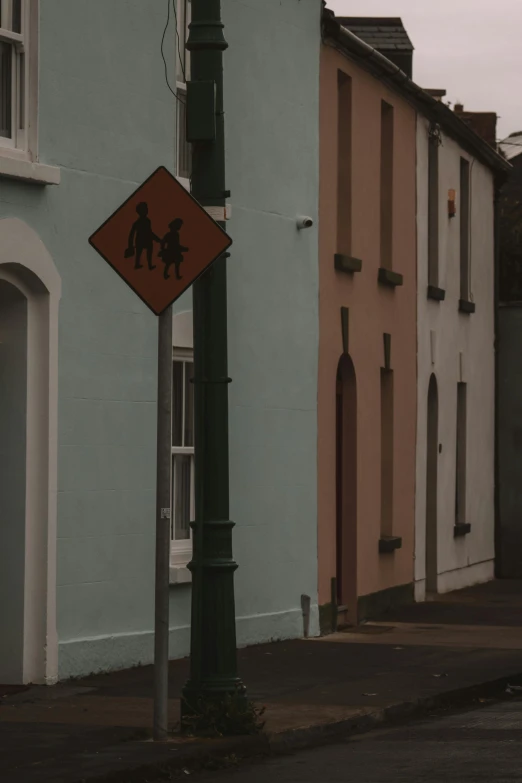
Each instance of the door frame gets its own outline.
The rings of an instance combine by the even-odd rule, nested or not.
[[[337,596],[338,603],[346,608],[346,621],[352,625],[357,624],[357,491],[357,394],[355,369],[351,357],[347,354],[342,354],[338,364],[336,378],[336,562]]]
[[[425,529],[426,533],[425,540],[425,587],[426,593],[436,593],[438,577],[438,469],[439,449],[438,426],[439,410],[438,387],[436,376],[432,373],[429,381],[427,401],[426,474],[426,500]]]
[[[58,396],[58,311],[61,292],[61,281],[53,260],[38,235],[24,222],[16,218],[0,219],[0,278],[16,287],[27,298],[27,421],[24,599],[23,683],[55,683],[58,677],[58,643],[56,625],[56,537],[57,515],[57,436]]]

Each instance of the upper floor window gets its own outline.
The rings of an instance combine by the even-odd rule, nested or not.
[[[34,84],[31,83],[31,65],[30,58],[36,57],[36,32],[34,28],[38,18],[38,4],[23,0],[0,0],[0,147],[28,152],[31,145],[28,131],[35,123],[30,116],[35,107]]]
[[[381,148],[380,171],[380,229],[381,267],[391,270],[393,269],[393,199],[394,177],[394,107],[383,100],[381,104]]]
[[[470,164],[468,160],[461,157],[460,160],[460,299],[465,302],[470,299]]]
[[[431,287],[439,287],[439,154],[440,136],[436,129],[430,128],[428,147],[428,285]]]
[[[351,256],[352,252],[352,79],[346,74],[338,70],[337,96],[338,106],[338,143],[337,220],[337,253],[344,255]]]
[[[177,42],[176,92],[178,97],[177,106],[177,125],[176,134],[177,142],[176,165],[178,179],[185,180],[185,184],[188,188],[191,170],[191,149],[186,140],[186,84],[190,77],[190,58],[186,48],[186,43],[188,36],[188,29],[191,18],[191,0],[173,0],[177,5]]]

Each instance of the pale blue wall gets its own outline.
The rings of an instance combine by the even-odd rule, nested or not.
[[[59,331],[58,571],[57,608],[61,676],[137,660],[147,645],[133,645],[124,655],[116,643],[68,644],[74,640],[151,631],[153,614],[156,356],[156,319],[88,245],[88,236],[159,163],[173,168],[174,100],[166,87],[159,45],[166,18],[166,3],[137,0],[44,0],[40,5],[40,79],[39,142],[41,162],[61,166],[61,185],[45,187],[1,180],[0,217],[19,216],[37,231],[53,258],[63,282]],[[172,70],[174,37],[167,47]]]
[[[236,576],[236,603],[239,643],[302,635],[301,594],[311,595],[313,607],[317,607],[317,478],[318,239],[317,232],[318,176],[320,0],[223,0],[225,33],[229,48],[225,55],[225,96],[228,186],[231,190],[232,218],[227,226],[234,240],[229,268],[229,369],[233,381],[230,390],[231,515],[236,524],[234,551],[239,567]],[[312,215],[315,228],[300,232],[296,228],[296,215]]]
[[[61,185],[44,187],[0,180],[0,217],[18,216],[37,231],[53,257],[62,279],[59,339],[58,587],[57,604],[61,677],[152,660],[156,381],[156,319],[87,244],[90,234],[158,164],[174,167],[174,100],[166,87],[159,45],[166,19],[166,2],[135,0],[46,0],[41,3],[40,60],[40,161],[61,167]],[[299,212],[317,218],[320,0],[222,0],[230,50],[226,53],[228,177],[234,216],[228,225],[234,241],[229,280],[231,468],[231,513],[236,522],[235,554],[240,566],[235,583],[240,643],[301,634],[300,595],[307,592],[317,604],[316,459],[316,392],[318,329],[317,229],[297,233],[294,218]],[[190,586],[171,588],[171,651],[174,656],[189,651]],[[167,58],[174,79],[173,34],[167,35]],[[190,295],[176,309],[190,308]]]

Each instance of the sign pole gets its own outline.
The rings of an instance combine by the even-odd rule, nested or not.
[[[195,521],[193,525],[193,557],[188,567],[192,573],[192,594],[190,678],[183,690],[181,704],[182,727],[192,723],[186,719],[203,714],[205,705],[211,703],[224,705],[229,697],[238,696],[246,701],[245,689],[237,673],[234,585],[234,572],[237,567],[232,554],[232,531],[234,524],[229,517],[228,372],[227,341],[227,260],[224,254],[195,283],[193,289],[194,347],[195,473]],[[189,110],[194,118],[212,116],[213,131],[193,145],[192,172],[192,194],[207,210],[223,214],[220,224],[222,228],[227,196],[225,177],[225,147],[223,93],[223,51],[227,48],[221,18],[221,0],[192,0],[192,18],[187,46],[191,54],[191,92],[197,102]]]
[[[172,304],[194,283],[195,411],[195,497],[194,554],[190,567],[193,573],[191,659],[191,680],[186,689],[187,703],[197,702],[202,692],[219,696],[243,690],[236,673],[236,650],[233,572],[237,567],[232,558],[232,524],[228,518],[228,410],[226,264],[225,252],[233,242],[224,229],[224,145],[222,50],[226,47],[220,21],[220,0],[193,0],[194,24],[190,39],[194,43],[193,66],[198,94],[204,103],[202,158],[193,171],[193,188],[202,204],[163,166],[159,166],[89,238],[90,244],[158,318],[157,471],[154,682],[153,738],[158,742],[168,737],[169,587],[172,491]],[[189,113],[198,125],[198,114]],[[223,217],[217,223],[212,216]]]
[[[158,382],[157,405],[157,473],[155,605],[154,686],[154,704],[153,735],[154,741],[165,741],[168,735],[168,672],[169,650],[169,565],[170,555],[172,440],[172,306],[170,306],[158,317]]]

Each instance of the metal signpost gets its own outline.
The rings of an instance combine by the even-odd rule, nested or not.
[[[172,362],[172,303],[225,252],[232,240],[200,205],[165,168],[160,167],[133,193],[89,239],[91,245],[159,318],[158,364],[157,468],[156,542],[154,719],[153,734],[155,740],[166,740],[168,732],[169,565],[171,532],[171,514]],[[202,429],[202,421],[195,425]]]

